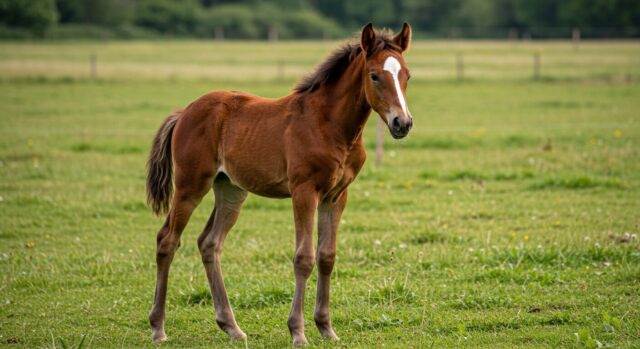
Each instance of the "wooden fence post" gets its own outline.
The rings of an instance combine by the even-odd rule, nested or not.
[[[382,119],[378,116],[376,137],[375,152],[375,162],[378,167],[382,166],[384,147],[384,135],[386,126]]]
[[[459,52],[459,53],[456,54],[456,74],[457,80],[462,81],[464,78],[464,61],[463,54]]]
[[[219,26],[215,28],[215,40],[222,41],[224,40],[224,27],[220,26]]]
[[[283,60],[279,60],[277,63],[277,80],[282,81],[284,80],[285,70],[285,64]]]
[[[92,79],[96,79],[97,77],[97,55],[95,51],[92,51],[90,54],[90,75]]]
[[[268,32],[268,40],[271,42],[277,42],[279,38],[279,36],[278,29],[274,26],[270,26]]]
[[[538,80],[540,77],[540,73],[541,63],[540,54],[539,52],[535,52],[533,56],[533,78],[534,80]]]
[[[576,50],[578,49],[581,38],[581,34],[580,29],[576,28],[574,28],[572,32],[572,41],[574,50]]]

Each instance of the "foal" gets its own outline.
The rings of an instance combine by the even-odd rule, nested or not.
[[[394,138],[405,138],[412,126],[412,119],[404,99],[409,73],[401,54],[410,46],[411,28],[405,23],[400,33],[392,37],[387,33],[374,31],[371,23],[364,27],[359,44],[348,44],[339,49],[311,75],[300,82],[291,94],[279,99],[269,99],[238,92],[213,92],[200,97],[185,109],[176,112],[167,118],[155,136],[148,164],[147,191],[148,202],[157,215],[169,211],[165,222],[157,236],[157,280],[153,305],[149,318],[155,343],[166,340],[164,328],[166,292],[170,265],[180,242],[180,237],[192,213],[203,197],[213,186],[215,207],[198,241],[199,248],[214,302],[217,323],[233,340],[245,339],[246,335],[237,325],[225,289],[220,263],[224,240],[237,219],[242,205],[249,192],[272,198],[292,198],[296,238],[294,258],[295,289],[288,325],[295,346],[307,344],[304,331],[303,306],[305,287],[317,257],[318,271],[317,294],[314,316],[315,323],[324,338],[337,340],[329,315],[329,299],[330,277],[336,256],[336,236],[341,215],[347,201],[347,188],[357,175],[366,160],[362,132],[372,108],[382,117]],[[313,227],[316,210],[318,214],[318,240],[317,253],[313,248]]]

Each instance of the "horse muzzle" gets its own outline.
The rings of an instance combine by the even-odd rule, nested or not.
[[[407,118],[402,118],[398,116],[394,116],[389,123],[389,129],[391,134],[394,139],[401,139],[407,136],[413,125],[413,121],[411,116],[405,117]]]

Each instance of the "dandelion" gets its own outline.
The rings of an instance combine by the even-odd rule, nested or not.
[[[481,137],[486,133],[486,129],[484,127],[480,127],[472,131],[471,135],[475,137]]]
[[[407,248],[407,244],[405,243],[401,243],[399,246],[400,249],[404,249]]]
[[[348,222],[344,219],[341,219],[340,223],[343,225],[347,223]]]
[[[631,240],[635,240],[637,239],[637,235],[634,233],[635,234],[631,234],[630,238]]]
[[[468,252],[472,253],[476,250],[474,248],[470,247],[468,250]]]
[[[601,247],[599,243],[597,242],[595,242],[594,245],[594,247],[599,248]]]
[[[589,236],[585,236],[584,239],[585,242],[589,242],[591,239]]]
[[[391,157],[395,157],[396,156],[396,152],[392,150],[392,151],[389,152],[389,156]]]
[[[369,197],[370,195],[369,191],[365,191],[364,194],[365,197]]]
[[[528,241],[529,240],[529,236],[527,235],[526,235],[523,237],[524,241]]]
[[[452,190],[448,190],[448,194],[449,196],[453,195],[453,191]]]
[[[413,185],[412,181],[408,180],[409,181],[404,182],[403,186],[407,189],[411,189]]]
[[[0,196],[0,202],[2,202],[4,200],[2,196]]]
[[[622,131],[618,129],[616,129],[613,134],[615,138],[621,138],[622,136]]]
[[[33,248],[35,245],[36,244],[32,241],[30,241],[26,243],[25,246],[27,248]]]
[[[380,246],[381,244],[381,240],[377,239],[374,241],[374,244]]]
[[[512,238],[515,238],[517,234],[514,230],[511,234]]]

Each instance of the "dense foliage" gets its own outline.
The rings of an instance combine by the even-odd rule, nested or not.
[[[393,0],[273,0],[182,0],[0,0],[0,37],[35,36],[48,37],[101,36],[107,37],[178,36],[249,38],[267,38],[276,35],[280,38],[312,38],[345,36],[369,21],[381,26],[397,27],[404,21],[411,22],[419,35],[432,36],[499,37],[513,36],[554,37],[568,37],[573,28],[581,28],[584,37],[636,37],[640,35],[640,2],[635,0]]]

